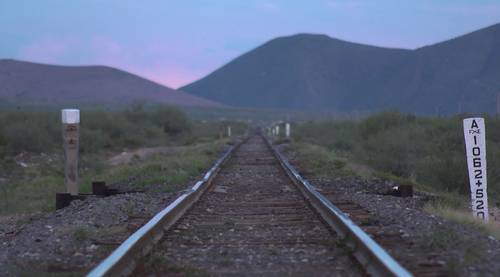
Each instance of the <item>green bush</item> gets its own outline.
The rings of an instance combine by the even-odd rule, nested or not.
[[[246,124],[241,122],[218,121],[204,122],[192,122],[185,113],[178,108],[167,106],[146,107],[140,103],[136,103],[124,110],[107,111],[97,110],[81,110],[80,137],[80,151],[87,154],[103,151],[120,151],[126,148],[149,147],[163,145],[191,144],[200,141],[209,141],[219,137],[220,132],[225,136],[227,125],[232,126],[232,134],[241,136],[246,128]],[[60,112],[36,111],[0,111],[0,157],[8,155],[12,156],[24,151],[36,153],[60,151],[62,143],[62,134],[60,118]]]
[[[454,191],[465,195],[469,194],[469,189],[462,124],[462,118],[458,117],[444,118],[429,118],[417,117],[396,112],[384,112],[367,118],[361,121],[347,121],[309,122],[297,125],[292,134],[296,140],[321,145],[358,162],[366,164],[381,172],[399,177],[407,178],[443,191]],[[494,197],[500,196],[500,119],[486,117],[489,192]]]
[[[181,111],[177,109],[173,108],[165,107],[161,107],[163,108],[159,108],[151,114],[152,120],[156,125],[161,127],[165,133],[173,135],[177,135],[185,131],[190,130],[190,124],[188,119],[186,115]]]
[[[43,152],[49,146],[53,143],[51,136],[48,130],[38,125],[31,122],[26,122],[22,125],[16,123],[10,124],[4,127],[3,130],[4,135],[8,143],[6,145],[8,150],[14,152],[20,152],[24,151],[35,152]]]
[[[416,117],[412,115],[408,115],[402,114],[398,112],[388,111],[390,112],[383,112],[379,114],[370,117],[363,121],[359,124],[360,134],[363,138],[368,138],[368,137],[376,134],[399,126],[406,125],[416,122]]]

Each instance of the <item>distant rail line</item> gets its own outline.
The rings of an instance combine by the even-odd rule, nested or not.
[[[122,243],[115,251],[90,272],[88,276],[168,274],[180,269],[192,269],[211,275],[267,275],[356,276],[368,274],[374,276],[413,276],[390,256],[343,212],[317,191],[294,169],[283,155],[273,147],[265,137],[255,134],[229,149],[192,189],[183,194]],[[138,259],[146,255],[158,255],[165,258],[164,264],[150,268]]]

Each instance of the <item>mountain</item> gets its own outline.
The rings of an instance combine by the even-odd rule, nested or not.
[[[500,91],[500,23],[457,38],[433,45],[413,50],[384,48],[348,42],[322,35],[302,34],[274,39],[255,49],[237,58],[205,77],[180,89],[196,95],[233,106],[269,108],[284,108],[345,111],[375,111],[391,109],[428,114],[434,113],[447,114],[461,112],[494,112],[496,105],[496,96]]]
[[[50,105],[91,105],[96,104],[110,106],[127,105],[139,101],[150,102],[182,106],[203,107],[221,107],[221,104],[182,92],[171,89],[127,72],[104,66],[62,66],[41,64],[5,59],[0,61],[0,101],[18,105],[35,105],[39,106]]]

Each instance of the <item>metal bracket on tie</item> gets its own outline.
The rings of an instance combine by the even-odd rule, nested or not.
[[[97,197],[105,197],[119,194],[132,193],[140,193],[145,191],[143,190],[121,190],[107,187],[106,182],[102,181],[92,181],[92,193],[87,194],[85,193],[80,193],[77,195],[72,195],[69,193],[56,193],[56,210],[64,208],[70,205],[73,200],[84,200],[90,196]]]
[[[404,185],[401,185],[395,186],[384,194],[385,195],[390,195],[398,197],[413,197],[413,186],[411,185],[406,185],[408,184]]]

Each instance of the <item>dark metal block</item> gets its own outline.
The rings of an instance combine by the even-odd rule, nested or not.
[[[413,195],[413,186],[411,185],[399,185],[398,188],[400,195],[398,196],[403,197],[412,197]]]
[[[92,182],[92,194],[100,196],[105,196],[107,195],[106,191],[107,192],[106,182],[102,181],[96,181]]]
[[[69,193],[56,193],[56,210],[61,209],[65,207],[69,206],[72,200],[72,195]]]

